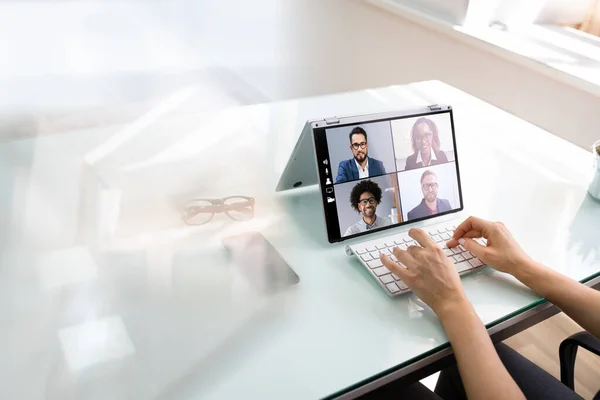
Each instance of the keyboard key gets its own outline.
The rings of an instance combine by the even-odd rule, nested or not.
[[[395,247],[395,243],[392,241],[388,242],[387,243],[386,241],[385,246],[389,248],[391,247]]]
[[[445,228],[441,227],[443,228],[438,229],[438,233],[441,234],[445,233],[446,232],[446,228]]]
[[[461,245],[458,246],[458,247],[461,251],[462,252],[468,251]]]
[[[390,250],[386,249],[384,249],[380,251],[380,254],[385,254],[389,256],[390,254],[391,256],[391,254]]]
[[[380,281],[384,283],[385,284],[389,283],[394,282],[394,279],[391,274],[387,274],[380,277],[379,276]]]
[[[458,273],[460,273],[474,268],[473,267],[468,261],[465,261],[455,264],[456,269]]]
[[[395,293],[400,291],[399,287],[394,283],[393,282],[391,283],[386,284],[386,286],[391,293]]]
[[[395,240],[395,243],[396,245],[400,245],[404,243],[405,242],[401,239],[399,240]]]
[[[460,254],[462,251],[458,248],[456,247],[451,249],[454,254]]]
[[[407,238],[404,238],[404,242],[406,243],[410,243],[413,242],[413,239],[409,237],[405,237]]]
[[[468,261],[473,267],[478,267],[483,265],[483,264],[478,258],[474,258]]]
[[[371,269],[377,268],[383,266],[381,260],[377,259],[376,260],[368,261],[367,264]]]
[[[408,289],[407,285],[402,281],[401,280],[396,282],[395,282],[399,287],[401,290],[405,290]]]
[[[373,252],[377,250],[374,246],[369,246],[371,247],[367,247],[366,250],[369,252]]]
[[[379,277],[380,276],[390,273],[390,271],[385,267],[380,267],[372,270],[375,275]]]
[[[366,253],[368,251],[365,249],[357,249],[356,252],[356,254],[361,255]]]
[[[451,239],[451,235],[446,232],[445,232],[440,235],[444,240],[449,240]]]
[[[383,244],[377,244],[376,247],[377,249],[381,249],[380,250],[385,248],[386,246]]]
[[[472,255],[470,252],[466,251],[460,254],[462,255],[460,256],[464,257],[465,260],[468,260],[474,257]]]
[[[401,281],[401,278],[396,275],[397,274],[392,273],[392,277],[393,277],[395,281]]]
[[[372,258],[369,254],[365,254],[360,256],[362,260],[366,262],[369,261],[373,260],[373,256]]]
[[[454,259],[456,263],[458,263],[466,260],[465,259],[461,254],[457,254],[453,256]]]
[[[432,236],[433,241],[437,243],[437,242],[441,242],[443,240],[440,235],[436,235]]]
[[[396,257],[392,254],[391,256],[390,254],[390,259],[395,262],[396,262],[398,261]]]
[[[444,248],[444,252],[446,256],[450,257],[454,255],[454,252],[453,254],[452,250],[446,248],[445,250]]]
[[[374,259],[378,259],[379,257],[379,253],[380,255],[379,251],[375,251],[370,253],[369,252],[370,256]]]

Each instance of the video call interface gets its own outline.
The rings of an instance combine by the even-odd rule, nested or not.
[[[323,186],[326,198],[326,215],[336,210],[340,237],[355,235],[411,221],[424,219],[462,208],[450,111],[417,117],[401,118],[325,129],[329,161]]]

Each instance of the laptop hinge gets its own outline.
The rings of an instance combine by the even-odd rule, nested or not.
[[[332,118],[325,118],[325,123],[326,121],[327,125],[335,124],[339,123],[339,118],[335,117],[330,117]]]
[[[431,111],[437,111],[443,109],[437,104],[432,105],[428,106],[428,107],[430,110]]]

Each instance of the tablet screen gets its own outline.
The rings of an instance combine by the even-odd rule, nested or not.
[[[462,198],[453,124],[452,110],[366,122],[361,124],[341,125],[313,129],[329,241],[334,242],[361,235],[462,210]]]

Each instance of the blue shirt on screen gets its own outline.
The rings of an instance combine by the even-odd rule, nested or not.
[[[359,172],[355,162],[354,157],[348,160],[344,160],[339,163],[338,172],[336,178],[335,183],[340,183],[359,179]],[[381,161],[374,159],[367,156],[369,168],[369,177],[372,177],[382,175],[386,173],[383,163]]]

